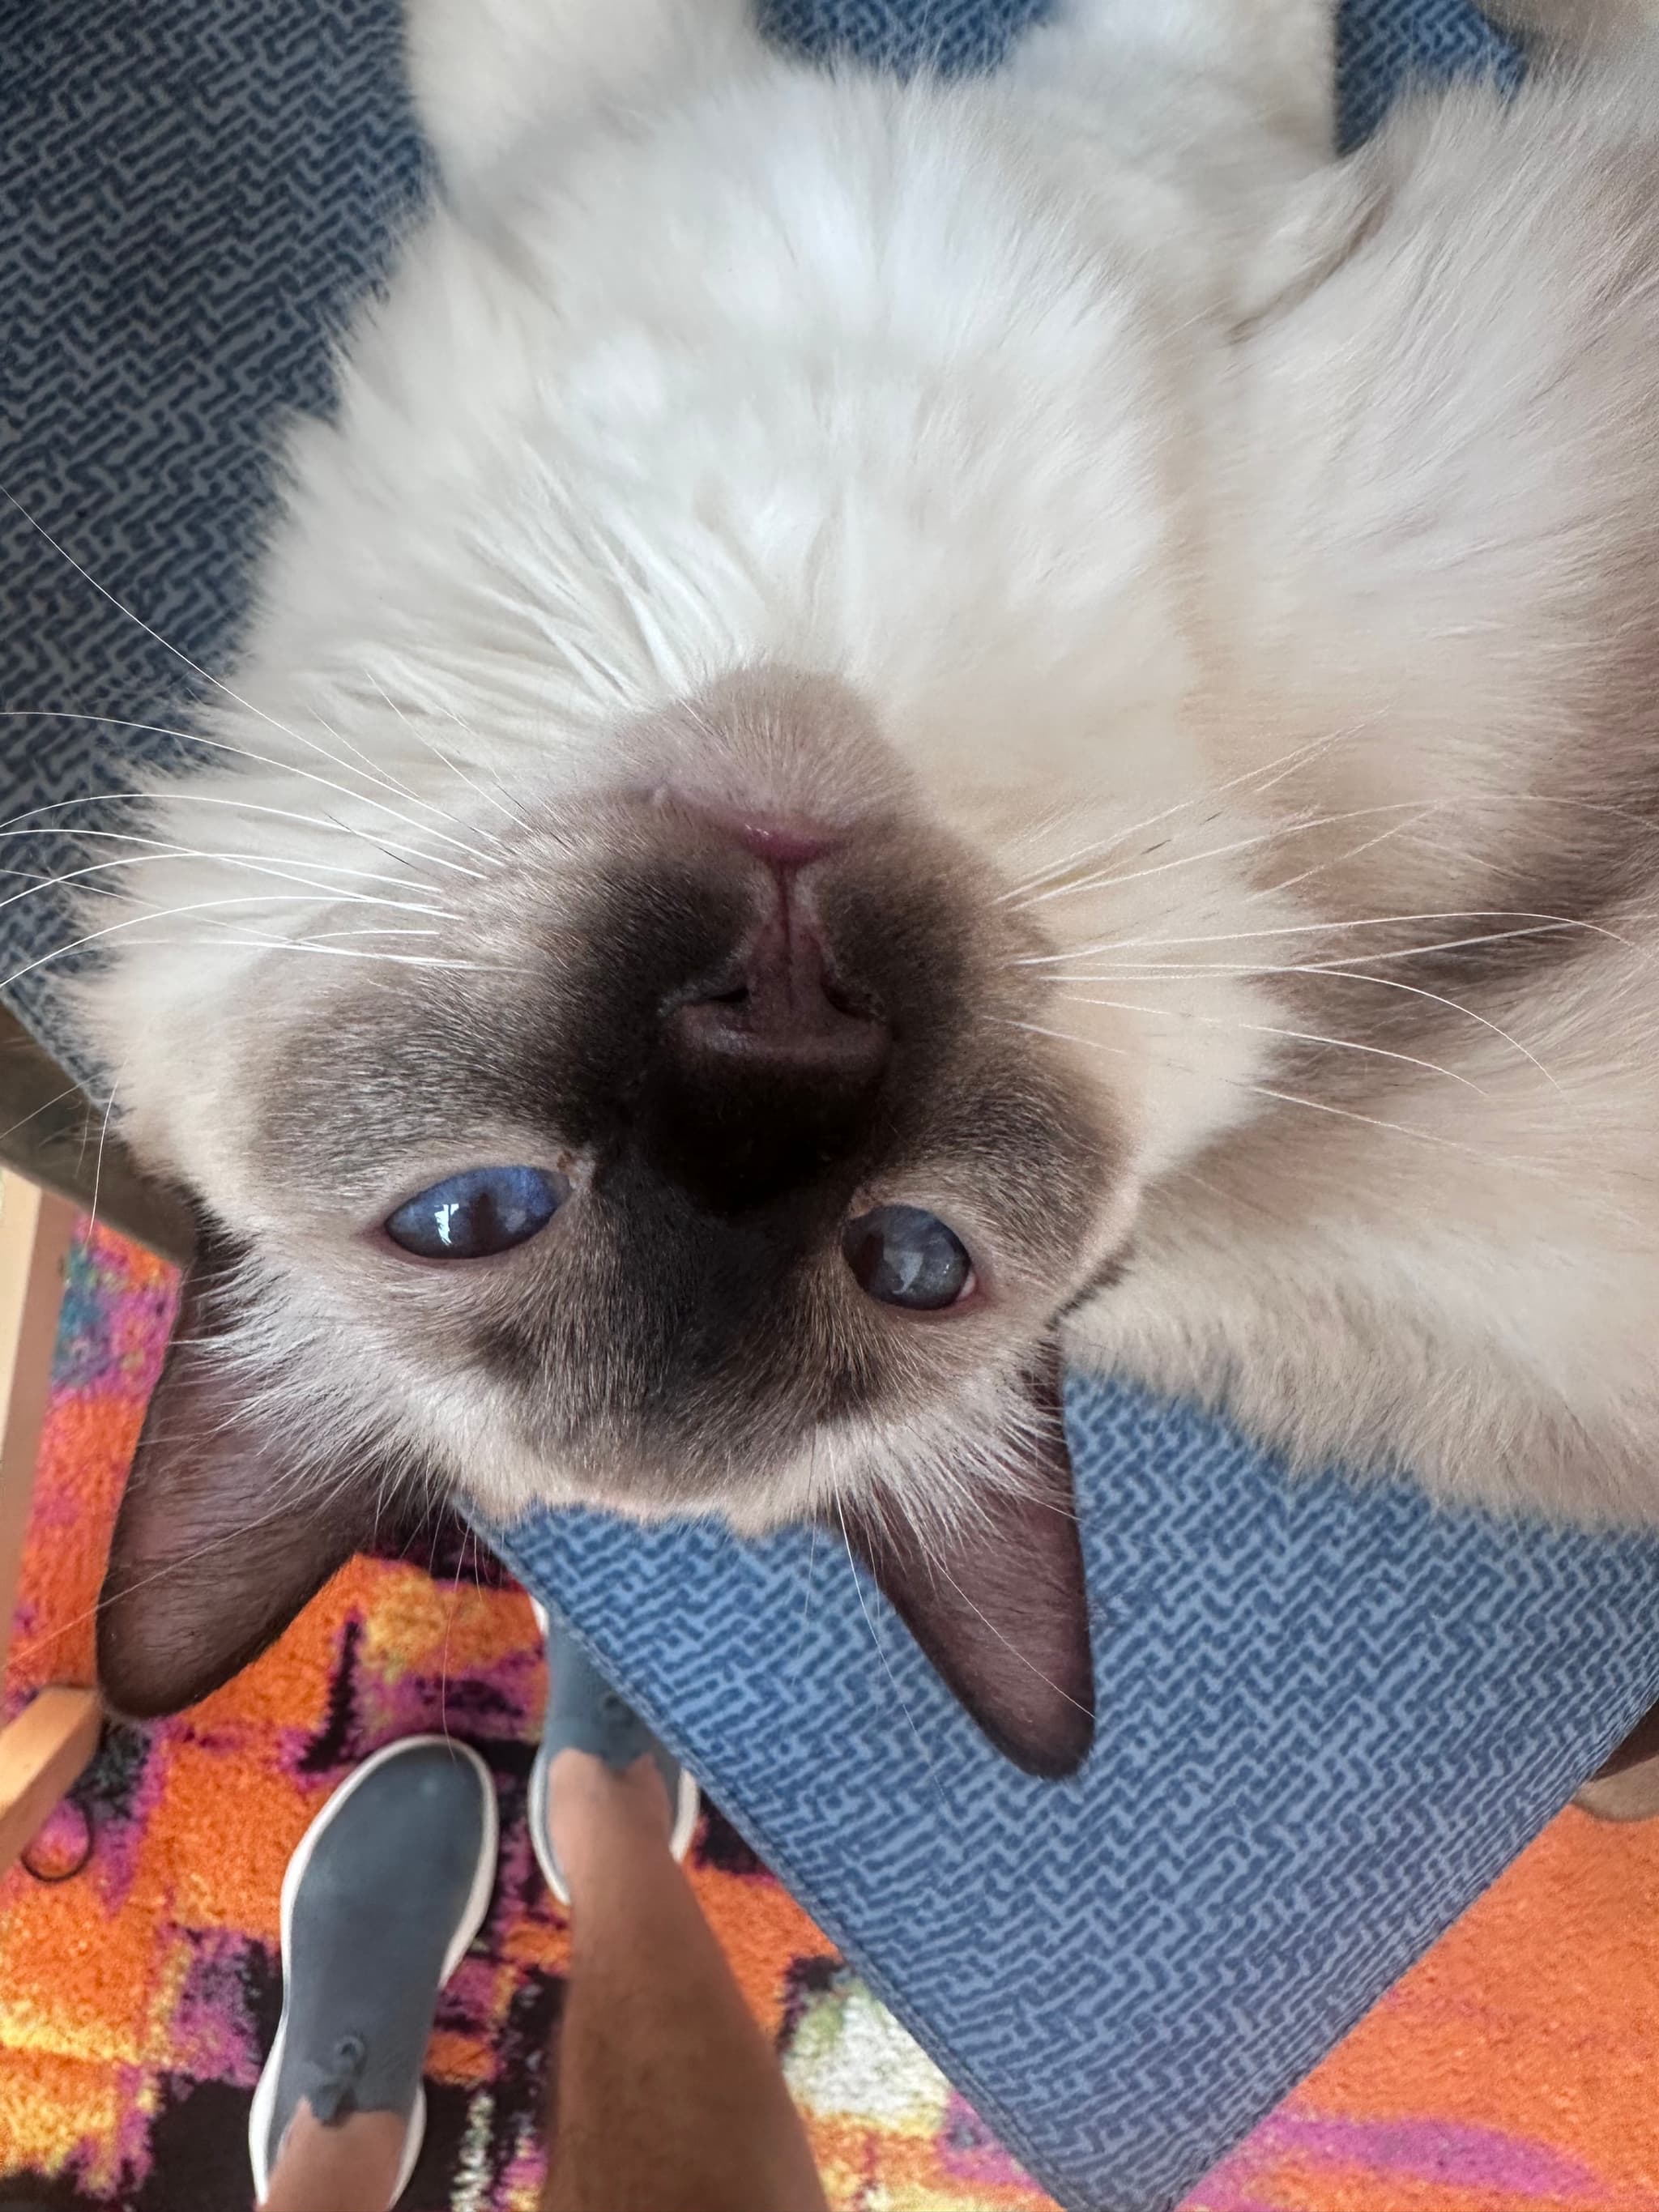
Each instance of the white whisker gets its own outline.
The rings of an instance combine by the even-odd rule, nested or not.
[[[492,805],[520,828],[529,827],[499,795],[478,784],[400,708],[377,678],[365,671],[369,683],[409,735],[431,752],[447,769],[488,805]],[[504,842],[499,835],[481,823],[475,825],[480,833],[498,847]]]
[[[1328,748],[1348,732],[1328,734],[1301,744],[1264,766],[1249,769],[1197,793],[1103,839],[1085,846],[1000,896],[1000,903],[1012,901],[1024,904],[1026,894],[1079,863],[1125,842],[1199,805],[1213,800],[1262,776],[1269,780],[1260,787],[1267,790],[1310,757]]]
[[[424,865],[443,866],[481,879],[484,870],[495,864],[490,858],[445,831],[410,819],[386,801],[318,774],[315,770],[222,739],[151,723],[60,710],[30,708],[0,709],[0,720],[28,719],[99,723],[137,732],[165,735],[275,769],[283,775],[296,777],[333,792],[355,805],[371,806],[423,838],[438,838],[483,865],[476,869],[438,854],[422,852],[419,856]],[[154,800],[155,793],[143,793],[132,795]]]
[[[1066,1002],[1159,1018],[1184,1020],[1354,1052],[1396,1062],[1446,1077],[1483,1097],[1489,1095],[1483,1087],[1467,1076],[1422,1057],[1355,1041],[1221,1015],[1208,1015],[1192,1009],[1161,1007],[1115,1000],[1085,997],[1069,990],[1060,994]]]
[[[1305,1097],[1242,1077],[1212,1077],[1230,1087],[1281,1103],[1386,1132],[1545,1181],[1577,1188],[1571,1179],[1540,1162],[1495,1153],[1489,1148],[1370,1115],[1331,1102]],[[1133,1048],[1113,1044],[1108,1041],[1003,1017],[991,1017],[998,1024],[1043,1036],[1079,1048],[1098,1050],[1120,1057],[1139,1057]],[[1162,1064],[1191,1073],[1190,1066],[1161,1053],[1157,1056]],[[1615,1210],[1613,1217],[1631,1226],[1640,1227],[1628,1215]]]
[[[208,793],[191,789],[187,802],[190,806],[218,806],[252,815],[296,823],[329,835],[337,834],[389,854],[404,855],[425,865],[443,866],[466,875],[473,872],[444,857],[362,830],[331,816],[313,816],[222,793]],[[0,834],[79,838],[100,833],[60,823],[31,831],[21,831],[16,825],[81,807],[136,801],[151,805],[179,796],[152,788],[111,791],[81,795],[24,810],[0,822]],[[111,726],[172,735],[176,733],[148,723],[118,723]],[[0,721],[13,713],[26,710],[0,710]],[[96,720],[106,718],[64,716],[68,719]],[[434,887],[417,883],[413,887],[430,890]]]
[[[381,937],[438,939],[446,933],[439,930],[428,928],[413,928],[379,925],[369,925],[356,929],[307,933],[305,939],[289,941],[316,945],[339,939],[352,938]]]
[[[1345,822],[1407,809],[1421,813],[1421,801],[1409,801],[1370,806],[1287,823],[1194,854],[1183,854],[1149,867],[1116,874],[1098,874],[1037,893],[1019,903],[1026,909],[1058,897],[1073,897],[1091,890],[1104,890],[1256,848],[1288,836],[1307,834]]]
[[[226,935],[216,942],[246,949],[296,952],[406,967],[480,974],[522,975],[533,972],[524,967],[507,963],[472,961],[454,957],[357,951],[322,939]],[[193,940],[179,938],[131,940],[137,943],[187,945]]]
[[[1020,956],[1008,964],[1018,967],[1054,966],[1119,951],[1183,948],[1303,935],[1339,935],[1351,930],[1438,921],[1511,921],[1532,926],[1522,934],[1549,928],[1584,929],[1628,946],[1630,940],[1601,925],[1572,918],[1523,910],[1483,909],[1416,912],[1324,921],[1179,937],[1130,937],[1105,939],[1058,953]],[[1402,957],[1399,952],[1350,955],[1355,960]],[[1452,949],[1451,944],[1407,949],[1410,954]],[[1454,941],[1459,944],[1487,941],[1477,939]],[[1218,963],[1214,972],[1229,972]]]
[[[1280,896],[1318,876],[1346,866],[1392,839],[1413,833],[1439,809],[1432,805],[1423,807],[1413,818],[1390,825],[1339,854],[1320,860],[1269,886],[1261,887],[1248,894],[1249,902]]]
[[[846,1554],[861,1610],[878,1657],[922,1759],[923,1765],[942,1804],[947,1803],[925,1743],[899,1686],[878,1635],[864,1593],[841,1499],[837,1497],[835,1503],[846,1549]]]
[[[302,891],[250,895],[249,902],[289,902],[369,904],[398,911],[449,920],[459,919],[450,909],[323,884],[307,884]],[[41,894],[91,877],[179,858],[179,851],[126,855],[97,862],[32,883],[25,888],[0,897],[0,911]],[[252,872],[289,882],[302,880],[283,874],[278,869],[256,862],[240,862],[233,856],[209,854],[191,854],[186,849],[182,856],[245,866]]]
[[[93,829],[78,829],[63,833],[78,843],[90,839],[153,848],[158,858],[192,859],[261,868],[268,872],[281,868],[303,868],[327,875],[387,884],[437,897],[438,888],[402,874],[361,869],[305,857],[237,853],[193,848],[137,832]],[[0,841],[14,838],[29,841],[42,832],[0,829]],[[286,878],[298,883],[307,879],[295,877]]]
[[[120,1083],[125,1073],[126,1061],[123,1060],[112,1084],[103,1109],[94,1171],[93,1184],[88,1212],[87,1239],[88,1243],[96,1228],[103,1168],[109,1137],[112,1116]]]
[[[1166,975],[1203,975],[1231,974],[1243,977],[1320,975],[1334,980],[1368,983],[1440,1005],[1491,1032],[1527,1060],[1559,1093],[1564,1089],[1556,1078],[1519,1039],[1496,1021],[1448,995],[1345,964],[1292,964],[1203,963],[1184,967],[1158,963],[1147,963],[1067,978],[1073,982],[1115,983],[1127,979],[1144,983]]]
[[[11,989],[23,978],[78,951],[131,929],[184,915],[241,906],[261,906],[291,900],[298,903],[315,903],[306,894],[270,892],[195,902],[159,911],[144,910],[79,936],[33,959],[0,979],[0,994]],[[174,943],[190,940],[134,939],[135,943]],[[272,939],[272,945],[281,946],[291,940]],[[385,955],[379,957],[391,960],[399,956]]]
[[[1093,1710],[1062,1689],[1042,1672],[1030,1657],[990,1620],[936,1558],[928,1561],[929,1571],[939,1575],[961,1600],[1000,1643],[1046,1687],[1064,1702],[1093,1721]]]
[[[0,498],[3,498],[70,568],[103,599],[199,678],[222,692],[232,702],[292,741],[306,747],[347,774],[364,775],[311,738],[285,724],[240,694],[228,683],[204,668],[108,590],[4,487],[0,485]],[[404,825],[416,829],[419,834],[438,836],[471,853],[472,849],[443,832],[406,822]],[[366,797],[369,804],[385,805],[364,793],[349,792],[345,787],[334,787],[361,803]],[[411,802],[441,815],[443,811],[407,793],[401,794]],[[402,790],[377,769],[370,771],[383,787]],[[266,762],[302,775],[310,773],[290,763]],[[191,741],[210,744],[217,742],[195,735]],[[392,808],[385,808],[397,818],[404,819]],[[250,753],[246,757],[257,759],[262,757]],[[485,857],[473,852],[474,859]]]

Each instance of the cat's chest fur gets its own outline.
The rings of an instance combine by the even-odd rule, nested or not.
[[[1242,264],[1269,222],[1276,196],[1257,179],[1258,206],[1101,129],[1079,141],[1067,109],[866,81],[836,82],[784,70],[706,93],[586,159],[532,140],[483,188],[435,212],[346,362],[337,426],[307,434],[254,645],[258,678],[279,686],[419,639],[424,672],[495,744],[520,745],[558,774],[554,723],[654,707],[744,661],[832,670],[878,702],[893,741],[951,797],[951,758],[1006,754],[1025,787],[1056,776],[1051,804],[1091,780],[1102,726],[1170,736],[1203,673],[1218,615],[1205,574],[1239,396],[1226,382]],[[537,667],[533,702],[516,680],[514,657]]]

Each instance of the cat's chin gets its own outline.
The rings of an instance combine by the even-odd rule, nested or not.
[[[515,1465],[508,1454],[487,1470],[471,1470],[458,1484],[470,1504],[486,1517],[507,1528],[548,1512],[578,1510],[605,1514],[640,1526],[656,1527],[678,1522],[718,1522],[742,1540],[760,1540],[791,1526],[821,1517],[836,1518],[836,1498],[819,1479],[783,1472],[726,1488],[677,1483],[653,1471],[606,1480],[550,1475],[545,1465]],[[854,1486],[845,1505],[854,1510],[863,1494],[862,1486]]]

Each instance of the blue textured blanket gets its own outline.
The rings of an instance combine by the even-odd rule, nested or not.
[[[830,1540],[796,1534],[750,1550],[707,1528],[642,1534],[578,1516],[545,1521],[501,1539],[528,1580],[571,1610],[619,1678],[1040,2178],[1072,2208],[1168,2204],[1308,2067],[1544,1821],[1659,1689],[1659,1549],[1437,1516],[1409,1492],[1292,1484],[1213,1421],[1092,1386],[1071,1399],[1100,1681],[1100,1739],[1084,1772],[1061,1786],[1030,1782],[996,1759]],[[324,401],[327,341],[421,183],[421,160],[398,84],[394,0],[0,0],[0,482],[122,599],[200,662],[228,651],[266,501],[272,429],[285,410]],[[163,720],[182,691],[177,664],[8,511],[0,516],[0,703]],[[1510,64],[1462,0],[1354,0],[1342,36],[1344,127],[1363,133],[1406,70]],[[990,65],[1028,0],[772,0],[780,35],[848,42],[899,61],[921,34],[958,66]],[[161,741],[103,722],[0,720],[0,787],[13,813],[87,791],[127,789],[132,757]],[[0,908],[9,975],[64,941],[50,897]],[[10,982],[12,999],[52,1032],[39,967]],[[50,865],[45,845],[11,847],[11,867]]]

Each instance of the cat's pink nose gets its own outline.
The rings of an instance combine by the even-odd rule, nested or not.
[[[820,826],[769,816],[733,813],[728,824],[735,841],[747,851],[776,868],[795,868],[805,866],[834,851],[842,841],[839,836]]]
[[[786,871],[804,867],[833,853],[846,842],[845,830],[804,814],[748,807],[689,793],[672,793],[673,803],[700,826],[709,830],[775,868]]]

